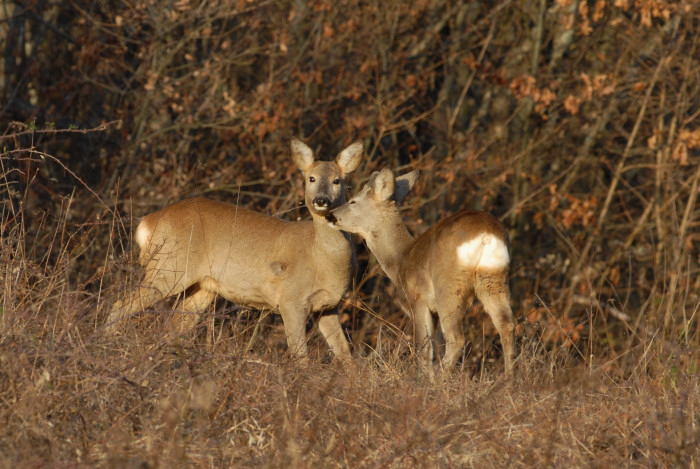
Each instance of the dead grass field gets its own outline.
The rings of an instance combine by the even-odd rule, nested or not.
[[[72,287],[62,267],[47,273],[20,258],[7,258],[11,250],[5,243],[2,272],[3,308],[0,318],[0,466],[5,467],[439,467],[501,467],[506,464],[522,467],[695,467],[700,455],[700,400],[698,343],[695,335],[673,340],[653,331],[632,333],[618,354],[596,349],[589,355],[585,341],[574,346],[544,347],[541,331],[527,325],[521,335],[521,354],[514,378],[506,380],[496,348],[482,360],[484,367],[474,367],[474,356],[466,357],[463,368],[440,374],[433,384],[419,372],[407,335],[387,323],[372,351],[357,344],[355,365],[346,369],[328,359],[325,344],[313,327],[310,331],[312,359],[308,366],[292,362],[285,355],[284,336],[279,317],[239,314],[232,318],[226,304],[219,303],[213,330],[202,325],[195,336],[167,342],[162,330],[162,309],[153,310],[132,320],[118,337],[103,332],[104,300]]]

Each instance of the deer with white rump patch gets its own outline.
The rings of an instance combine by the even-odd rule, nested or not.
[[[283,319],[289,352],[298,357],[307,357],[306,324],[311,313],[322,313],[337,306],[349,285],[353,268],[353,252],[347,235],[330,227],[324,217],[334,208],[345,202],[345,176],[359,166],[364,146],[358,141],[341,151],[334,162],[315,161],[312,150],[300,140],[294,138],[291,143],[292,159],[305,177],[305,202],[313,221],[290,222],[235,206],[202,198],[195,198],[176,203],[143,218],[136,229],[135,238],[140,248],[140,262],[146,273],[138,290],[115,304],[109,316],[108,325],[113,328],[120,320],[146,308],[166,297],[183,293],[192,286],[197,285],[196,291],[182,299],[171,321],[176,332],[185,332],[193,328],[199,320],[199,316],[218,295],[244,305],[278,310]],[[337,314],[322,314],[318,319],[318,327],[334,354],[343,359],[350,358],[350,351]]]
[[[509,264],[508,235],[503,225],[488,212],[465,210],[443,219],[414,241],[403,222],[395,204],[405,198],[415,182],[418,171],[413,171],[395,179],[391,169],[386,168],[380,172],[373,173],[368,183],[344,205],[332,210],[326,218],[333,227],[351,233],[357,233],[363,238],[385,272],[395,285],[406,312],[413,318],[416,344],[421,350],[429,368],[433,357],[432,337],[434,330],[432,313],[437,313],[446,344],[443,365],[447,370],[454,366],[465,344],[462,322],[467,307],[475,297],[480,300],[499,333],[503,349],[506,373],[512,373],[514,357],[514,323],[510,303],[510,292],[507,282]]]

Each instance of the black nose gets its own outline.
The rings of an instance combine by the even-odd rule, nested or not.
[[[318,196],[320,197],[315,197],[313,200],[313,204],[320,207],[330,207],[331,203],[329,199],[325,197],[322,197]]]
[[[325,216],[326,220],[331,223],[336,223],[337,221],[337,220],[333,213],[330,213]]]

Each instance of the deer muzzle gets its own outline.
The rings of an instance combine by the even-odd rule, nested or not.
[[[315,209],[319,211],[326,211],[330,210],[331,206],[331,202],[329,198],[325,197],[318,196],[313,199],[312,203],[313,203]]]

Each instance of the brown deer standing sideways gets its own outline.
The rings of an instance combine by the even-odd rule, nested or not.
[[[232,301],[254,307],[278,309],[283,319],[289,352],[298,357],[307,357],[306,323],[310,313],[321,313],[338,305],[351,280],[353,265],[353,252],[347,235],[330,227],[324,217],[334,208],[345,202],[345,176],[359,166],[364,147],[358,141],[341,151],[334,162],[315,161],[312,150],[297,138],[291,141],[291,157],[305,177],[305,202],[312,216],[312,221],[289,222],[235,206],[202,198],[195,198],[176,203],[143,218],[136,229],[135,238],[140,248],[140,262],[146,272],[139,289],[120,301],[116,302],[109,316],[108,325],[112,328],[122,319],[146,308],[163,298],[182,293],[196,283],[198,290],[182,300],[172,320],[175,331],[184,332],[194,328],[200,315],[218,294]],[[343,359],[350,358],[350,351],[337,314],[322,314],[318,320],[318,327],[334,354]]]
[[[432,336],[434,331],[432,313],[437,313],[446,344],[443,365],[447,370],[454,366],[465,344],[462,322],[467,307],[475,297],[481,301],[499,333],[503,347],[506,373],[512,373],[514,357],[514,323],[510,303],[510,292],[507,282],[509,266],[508,235],[503,225],[488,212],[465,210],[443,219],[414,241],[401,219],[396,203],[404,199],[415,182],[418,171],[413,171],[395,179],[391,170],[386,168],[380,172],[373,173],[368,183],[344,205],[331,211],[327,218],[330,224],[337,229],[362,236],[384,271],[397,287],[404,308],[414,321],[416,345],[422,349],[430,372],[433,355]]]

